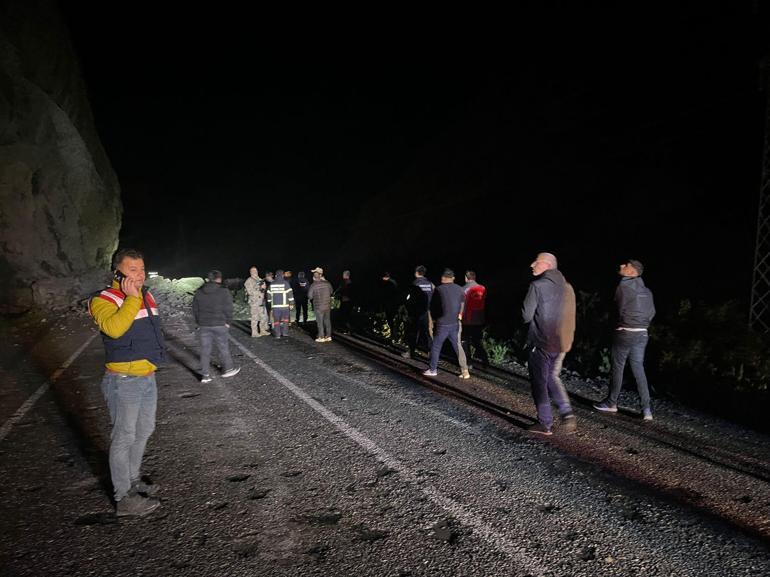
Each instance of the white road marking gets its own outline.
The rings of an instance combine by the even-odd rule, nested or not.
[[[47,382],[40,386],[22,405],[0,428],[0,441],[4,440],[10,433],[14,425],[19,422],[47,390],[90,344],[98,333],[94,333],[91,337],[72,354],[61,366],[56,369]]]
[[[346,436],[388,467],[399,473],[403,479],[413,484],[426,495],[429,500],[452,515],[460,522],[473,529],[475,535],[510,557],[522,570],[541,575],[545,574],[545,569],[527,555],[524,547],[518,545],[502,534],[496,531],[483,521],[472,509],[453,500],[432,487],[417,483],[419,476],[398,460],[390,455],[373,441],[313,398],[308,393],[261,360],[250,350],[230,335],[230,340],[261,368],[301,400],[327,420]]]

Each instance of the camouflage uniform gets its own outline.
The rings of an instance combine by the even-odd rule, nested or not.
[[[245,281],[244,286],[250,306],[251,325],[252,337],[265,336],[269,334],[267,313],[265,305],[265,284],[263,279],[250,277]]]

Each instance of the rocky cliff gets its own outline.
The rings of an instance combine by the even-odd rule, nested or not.
[[[54,1],[50,0],[0,0],[0,304],[7,310],[67,304],[97,287],[107,270],[118,240],[122,213],[119,184],[98,137],[78,63],[67,29]]]

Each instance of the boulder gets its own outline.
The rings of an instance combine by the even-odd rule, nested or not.
[[[64,306],[99,288],[109,270],[111,257],[117,245],[122,213],[119,184],[97,134],[80,69],[66,26],[53,0],[0,1],[0,305],[6,310],[42,306]]]

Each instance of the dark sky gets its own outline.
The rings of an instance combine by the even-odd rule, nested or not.
[[[619,259],[633,256],[647,262],[647,280],[673,302],[684,296],[718,299],[748,297],[762,154],[764,94],[760,89],[759,62],[768,45],[767,10],[762,2],[623,4],[624,8],[575,9],[571,3],[542,2],[504,14],[329,13],[317,15],[241,13],[223,3],[198,12],[132,3],[121,12],[74,1],[62,3],[82,64],[100,134],[122,185],[125,210],[122,242],[144,248],[152,265],[170,274],[202,274],[213,265],[236,277],[253,262],[263,267],[342,267],[349,249],[354,268],[368,272],[388,266],[404,277],[418,260],[432,267],[472,267],[501,284],[526,282],[527,265],[538,250],[554,250],[577,287],[612,287]],[[385,258],[381,249],[365,257],[370,246],[393,243]]]

